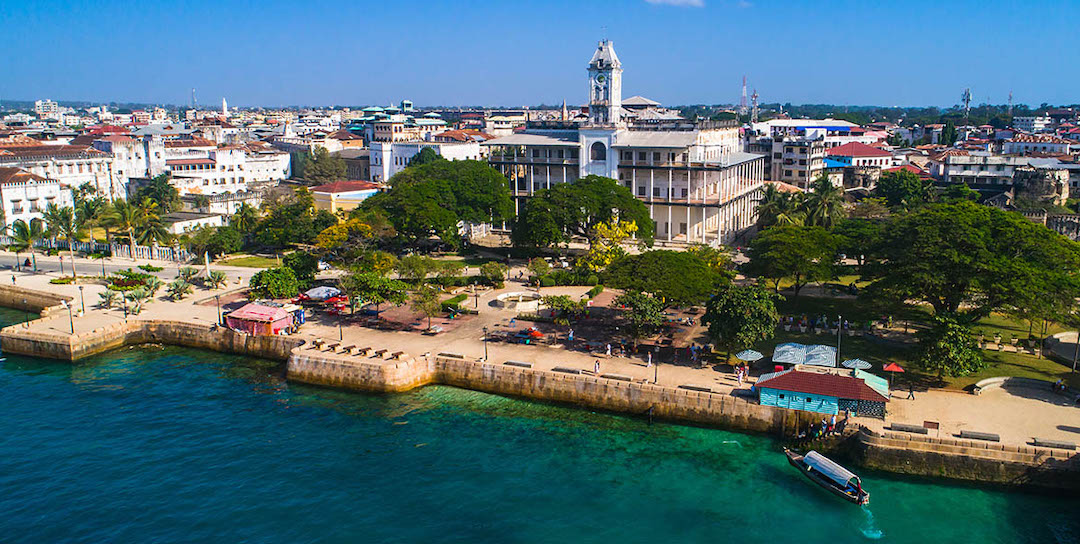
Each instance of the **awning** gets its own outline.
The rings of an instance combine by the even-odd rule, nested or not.
[[[774,363],[799,364],[830,367],[836,367],[836,347],[821,345],[804,345],[796,343],[785,343],[776,346],[772,359]]]
[[[859,477],[833,461],[814,451],[810,451],[803,457],[806,464],[835,482],[841,486],[847,486],[853,478],[858,483]]]

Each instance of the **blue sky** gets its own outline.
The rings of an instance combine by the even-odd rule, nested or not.
[[[624,96],[641,94],[668,104],[735,103],[744,73],[766,102],[902,105],[954,105],[964,87],[972,87],[976,102],[1004,103],[1011,89],[1017,103],[1080,103],[1080,51],[1073,26],[1080,18],[1080,1],[824,1],[719,0],[381,1],[186,1],[104,2],[36,0],[0,0],[0,75],[0,98],[188,103],[192,86],[203,104],[219,104],[224,95],[232,105],[279,105],[382,104],[408,97],[418,105],[517,105],[585,101],[585,66],[599,37],[612,38],[624,66]]]

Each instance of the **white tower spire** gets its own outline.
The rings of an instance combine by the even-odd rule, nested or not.
[[[227,102],[225,98],[223,96],[222,103],[222,115],[226,117],[228,116],[228,111]]]

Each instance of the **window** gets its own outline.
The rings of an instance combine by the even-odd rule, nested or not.
[[[778,398],[782,400],[785,399],[785,395],[784,394],[780,394],[779,393]]]
[[[661,189],[658,187],[654,187],[653,190],[653,197],[660,197],[661,195]]]
[[[785,176],[791,176],[792,174],[792,170],[785,170],[784,173]]]
[[[807,403],[809,403],[813,402],[813,399],[811,397],[807,397],[806,400]]]
[[[601,142],[594,142],[590,148],[590,160],[597,161],[606,160],[606,146]]]
[[[633,159],[633,153],[628,151],[626,151],[622,153],[623,160],[626,161],[632,161]]]
[[[688,197],[688,189],[686,188],[682,188],[681,193],[682,197],[684,198]]]
[[[638,155],[638,160],[641,161],[646,161],[647,159],[647,153],[645,152],[639,152]]]
[[[655,162],[659,162],[661,159],[661,154],[658,152],[654,152],[653,155],[653,161]]]
[[[540,156],[540,150],[538,149],[533,149],[532,152],[532,157],[535,158],[539,158]]]
[[[637,196],[642,197],[646,196],[646,187],[644,186],[638,186],[637,191]]]

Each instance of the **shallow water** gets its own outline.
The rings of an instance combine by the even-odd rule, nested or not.
[[[260,360],[179,348],[144,347],[119,350],[75,365],[12,356],[0,365],[0,518],[0,541],[21,542],[669,542],[765,542],[786,538],[802,542],[1080,542],[1080,500],[911,480],[873,473],[863,475],[873,503],[862,510],[828,495],[790,469],[774,441],[764,437],[643,421],[436,386],[401,395],[364,395],[285,384],[276,365]],[[0,312],[0,319],[17,320],[15,313]]]

